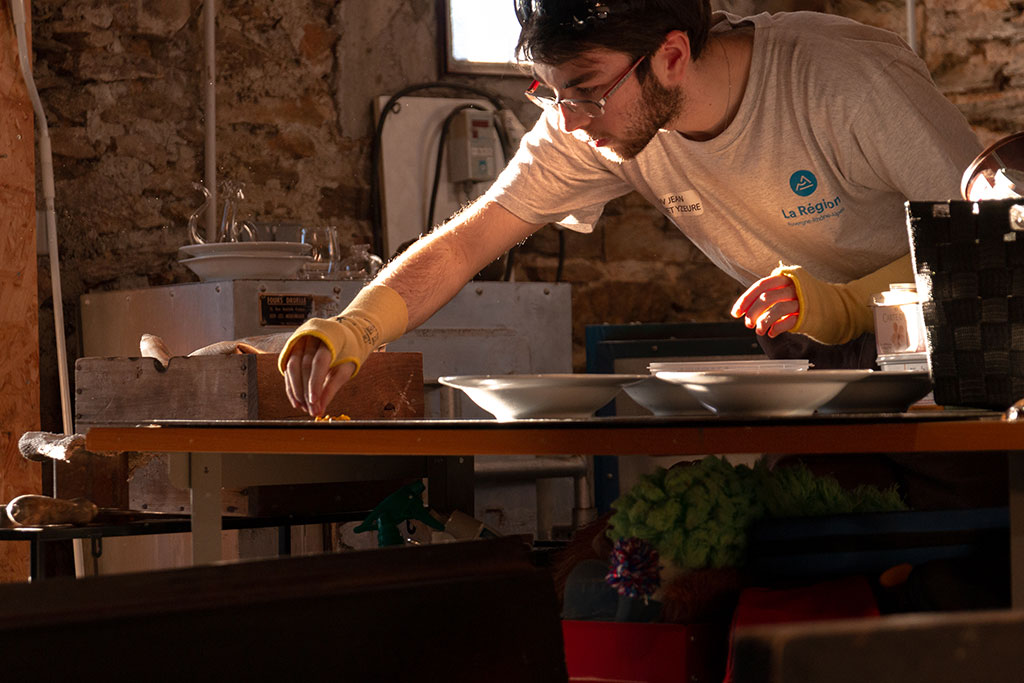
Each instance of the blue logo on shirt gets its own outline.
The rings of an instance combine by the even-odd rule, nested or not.
[[[804,197],[808,196],[815,192],[818,186],[818,181],[812,172],[805,170],[801,170],[792,174],[790,178],[790,185],[793,192],[799,196]]]

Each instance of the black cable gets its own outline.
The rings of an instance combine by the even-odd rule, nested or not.
[[[513,273],[515,260],[516,247],[513,247],[508,250],[504,273],[503,274],[503,281],[510,281]]]
[[[504,109],[497,95],[476,87],[457,83],[437,82],[427,82],[412,85],[402,89],[390,98],[382,110],[371,143],[371,163],[370,186],[372,240],[375,252],[387,260],[383,250],[383,210],[381,198],[379,173],[383,127],[387,117],[399,99],[413,92],[429,89],[444,88],[472,93],[485,98],[498,110]],[[507,136],[499,129],[499,134],[503,147],[507,147]]]
[[[559,245],[558,250],[558,257],[555,278],[555,282],[561,282],[566,251],[566,241],[564,229],[556,228],[558,236],[558,241]]]
[[[451,124],[455,117],[462,111],[469,110],[487,111],[476,104],[464,104],[456,107],[447,115],[443,122],[440,133],[433,180],[427,217],[425,233],[429,233],[434,228],[434,216],[436,205],[437,194],[439,187],[441,170],[445,147]]]

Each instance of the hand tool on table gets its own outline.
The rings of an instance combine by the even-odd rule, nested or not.
[[[128,510],[116,508],[101,508],[87,498],[61,499],[35,494],[26,494],[15,498],[6,505],[3,512],[11,526],[39,526],[65,524],[79,525],[93,523],[102,523],[113,524],[156,519],[187,519],[188,515],[183,514]]]

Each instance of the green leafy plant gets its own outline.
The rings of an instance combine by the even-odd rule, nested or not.
[[[650,542],[664,559],[682,569],[722,568],[741,566],[746,554],[748,528],[753,522],[764,517],[787,517],[901,510],[907,509],[894,487],[882,491],[869,485],[846,491],[834,478],[815,475],[802,465],[771,469],[760,463],[751,468],[744,465],[733,465],[723,458],[710,456],[689,465],[657,470],[643,477],[632,489],[615,501],[607,535],[613,540],[634,537]]]

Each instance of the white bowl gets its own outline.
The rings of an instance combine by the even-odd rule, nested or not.
[[[302,256],[312,254],[312,245],[299,242],[253,241],[251,242],[223,242],[186,245],[178,248],[179,255],[185,258],[192,257],[246,254]]]
[[[178,261],[190,269],[203,281],[216,281],[240,279],[291,279],[296,277],[304,265],[312,260],[310,256],[259,254],[226,254],[194,257]]]
[[[615,374],[582,374],[489,375],[465,376],[445,376],[438,379],[441,384],[462,390],[476,404],[502,421],[531,418],[587,418],[615,397],[624,386],[640,381],[644,376]]]
[[[628,385],[622,388],[630,398],[652,413],[657,416],[702,415],[708,415],[709,411],[688,389],[678,384],[661,379],[656,376],[647,376],[637,383]]]
[[[721,415],[768,416],[793,416],[813,414],[817,408],[833,398],[850,382],[861,379],[872,371],[866,370],[817,370],[804,372],[783,371],[779,372],[658,372],[656,377],[683,385],[705,406]]]

